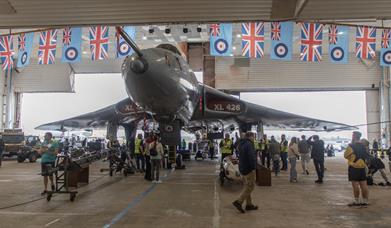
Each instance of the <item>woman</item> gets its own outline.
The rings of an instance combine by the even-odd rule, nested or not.
[[[296,137],[292,137],[288,147],[288,155],[289,161],[291,165],[290,170],[290,182],[297,182],[297,177],[296,164],[297,158],[299,155],[297,139]]]
[[[161,179],[160,181],[159,178],[159,171],[161,164],[161,159],[163,158],[164,152],[163,146],[160,142],[158,137],[156,136],[154,136],[153,140],[154,141],[149,144],[149,151],[151,162],[151,172],[152,182],[155,183],[162,183]]]

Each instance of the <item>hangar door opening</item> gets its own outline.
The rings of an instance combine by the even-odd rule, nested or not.
[[[240,95],[241,99],[250,102],[272,108],[305,116],[337,122],[345,123],[351,125],[367,124],[366,91],[331,91],[329,92],[323,91],[321,92],[242,92]],[[305,135],[317,134],[324,139],[336,139],[336,137],[350,139],[351,137],[351,131],[327,132],[298,132],[292,131],[286,132],[279,130],[269,130],[265,129],[265,131],[269,136],[273,135],[279,138],[281,134],[285,134],[289,137]],[[359,130],[363,133],[363,137],[367,138],[367,126],[362,126]]]

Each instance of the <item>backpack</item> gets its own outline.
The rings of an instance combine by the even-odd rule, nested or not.
[[[156,149],[157,142],[155,140],[153,148],[151,148],[149,152],[150,154],[150,156],[157,156],[158,154],[157,150]]]

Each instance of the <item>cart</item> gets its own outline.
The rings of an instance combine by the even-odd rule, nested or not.
[[[47,194],[47,201],[50,201],[54,193],[55,194],[70,194],[70,200],[72,203],[75,199],[76,195],[78,192],[74,190],[70,190],[69,181],[69,172],[71,169],[71,160],[69,156],[67,155],[58,155],[56,160],[55,163],[55,167],[49,172],[55,176],[55,189],[52,191],[48,191]]]

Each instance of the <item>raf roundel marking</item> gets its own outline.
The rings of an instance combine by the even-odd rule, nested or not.
[[[229,46],[226,40],[222,39],[217,39],[214,44],[215,48],[215,49],[219,54],[223,54],[228,51],[228,46]]]
[[[66,50],[65,54],[65,58],[71,61],[75,60],[78,56],[78,52],[76,48],[72,47],[70,47]]]
[[[128,55],[130,53],[130,49],[128,44],[126,42],[122,41],[119,45],[119,51],[118,49],[119,54],[125,56],[123,55]]]
[[[24,65],[27,61],[27,52],[23,52],[23,54],[21,56],[21,63]]]
[[[341,61],[344,57],[344,50],[340,47],[336,47],[332,49],[331,52],[331,58],[335,61]]]
[[[387,51],[383,53],[382,58],[384,63],[387,64],[391,64],[391,51]]]
[[[284,58],[288,53],[288,49],[286,45],[282,43],[280,43],[276,45],[274,49],[275,55],[280,58]]]

